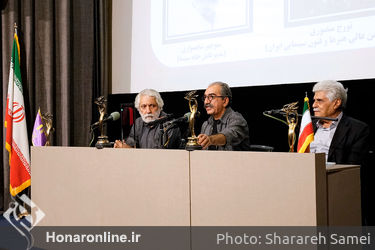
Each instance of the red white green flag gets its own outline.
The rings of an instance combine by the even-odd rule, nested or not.
[[[6,148],[9,152],[10,178],[10,193],[14,196],[26,188],[30,186],[31,182],[30,161],[29,145],[27,132],[25,108],[24,105],[23,90],[20,69],[20,50],[17,33],[15,32],[14,37],[11,61],[10,65],[9,82],[8,86],[7,103],[5,118],[6,138]]]
[[[310,144],[314,139],[314,134],[312,122],[309,107],[309,100],[307,96],[306,96],[304,100],[303,116],[302,117],[299,135],[297,150],[298,153],[310,152]]]

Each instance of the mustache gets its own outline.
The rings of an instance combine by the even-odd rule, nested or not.
[[[141,115],[143,121],[147,123],[152,121],[156,120],[156,119],[155,115],[151,114],[147,114],[145,115]]]
[[[210,107],[208,108],[213,108],[213,105],[209,103],[208,103],[204,105],[205,108]]]
[[[314,108],[313,111],[315,112],[319,112],[320,111],[319,108]]]

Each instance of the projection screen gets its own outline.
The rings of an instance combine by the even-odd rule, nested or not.
[[[289,83],[311,82],[327,79],[341,80],[375,78],[375,0],[196,0],[139,0],[133,1],[113,0],[112,93],[134,93],[146,88],[153,88],[159,91],[174,91],[196,89],[202,89],[215,80],[228,82],[232,87]]]

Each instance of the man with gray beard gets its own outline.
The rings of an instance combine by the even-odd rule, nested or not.
[[[167,115],[162,109],[164,105],[164,103],[160,95],[156,90],[150,89],[144,89],[135,97],[135,106],[142,117],[137,118],[132,128],[128,137],[125,141],[116,140],[114,146],[116,148],[162,148],[175,149],[179,148],[181,140],[181,133],[179,128],[177,126],[166,131],[165,135],[163,131],[162,124],[153,124],[152,122]]]

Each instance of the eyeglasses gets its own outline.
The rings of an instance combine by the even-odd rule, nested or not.
[[[211,102],[214,98],[215,98],[219,97],[224,98],[228,96],[219,96],[211,94],[209,95],[205,96],[207,95],[202,96],[202,100],[203,102],[207,99],[209,99],[207,100]]]

